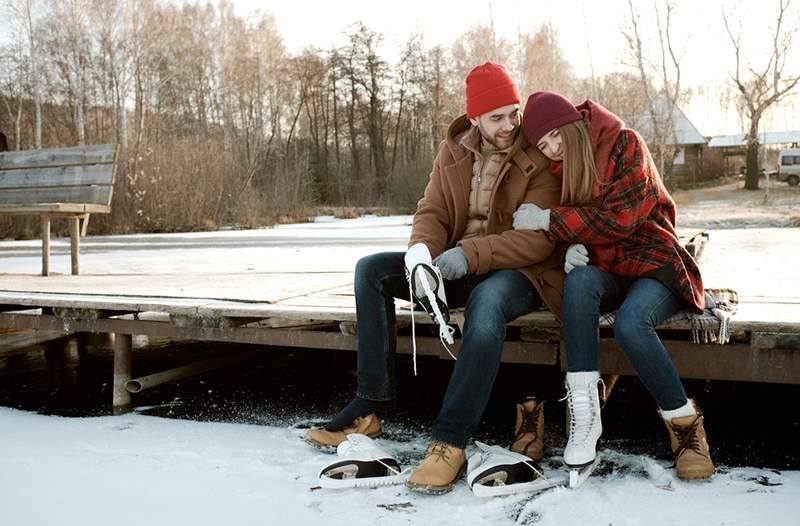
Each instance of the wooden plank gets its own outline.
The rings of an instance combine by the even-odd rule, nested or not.
[[[0,204],[13,205],[48,203],[60,203],[99,204],[106,205],[110,204],[111,186],[99,186],[94,186],[59,188],[36,188],[12,190],[5,190],[0,193]]]
[[[32,188],[39,189],[53,187],[70,187],[94,185],[112,185],[113,165],[108,165],[93,165],[58,167],[22,169],[10,170],[3,172],[0,178],[0,193],[7,191]]]
[[[27,215],[41,213],[47,214],[53,217],[71,217],[76,214],[95,213],[110,213],[110,206],[106,205],[73,203],[35,203],[26,205],[14,204],[0,204],[0,214],[19,215]]]
[[[753,349],[749,344],[730,344],[726,345],[706,344],[697,344],[679,341],[664,341],[665,346],[670,354],[682,378],[706,379],[771,383],[800,384],[800,352],[786,349]],[[600,342],[599,364],[601,372],[635,376],[635,372],[614,341],[605,339]]]
[[[752,332],[750,339],[750,346],[754,349],[773,349],[777,348],[798,351],[800,351],[800,333],[785,333],[763,332]]]
[[[0,334],[0,358],[6,358],[26,351],[33,347],[68,336],[71,332],[66,332],[62,330],[41,330],[35,331],[28,330],[20,332]]]
[[[214,328],[178,327],[169,323],[108,318],[94,321],[86,320],[75,320],[69,328],[81,332],[114,333],[118,335],[143,334],[158,337],[197,340],[234,342],[276,346],[339,350],[357,350],[357,337],[336,332],[270,329],[241,327],[228,330]],[[553,365],[557,364],[557,345],[552,343],[537,343],[505,342],[503,354],[503,362]],[[18,328],[62,328],[62,321],[52,315],[0,314],[0,325]],[[450,359],[437,337],[416,337],[417,354],[435,356]],[[407,354],[413,352],[410,336],[400,336],[397,340],[397,352]],[[458,339],[451,348],[456,354],[461,346]]]
[[[17,152],[10,152],[0,153],[0,171],[22,168],[37,167],[45,167],[107,163],[113,163],[116,158],[116,146],[111,144],[95,145],[41,150],[28,150]]]

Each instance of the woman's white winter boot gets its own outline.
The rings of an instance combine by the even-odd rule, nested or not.
[[[602,433],[602,429],[598,385],[601,381],[598,371],[591,371],[587,372],[567,372],[565,385],[567,390],[566,400],[568,404],[569,416],[569,439],[564,451],[564,462],[570,466],[582,466],[593,462],[596,457],[596,444]]]

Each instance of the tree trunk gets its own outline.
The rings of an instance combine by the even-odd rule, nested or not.
[[[758,154],[759,145],[758,140],[758,131],[760,115],[751,117],[751,124],[747,141],[746,160],[746,168],[745,189],[750,190],[759,190],[759,177]]]

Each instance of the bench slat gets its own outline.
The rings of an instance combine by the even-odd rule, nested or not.
[[[85,186],[83,187],[49,188],[14,190],[5,190],[0,193],[0,205],[17,205],[47,203],[69,203],[110,205],[112,186]]]
[[[113,181],[114,170],[112,164],[98,164],[94,165],[36,168],[8,170],[0,173],[0,193],[13,189],[41,189],[49,187],[74,187],[94,185],[111,185]]]
[[[24,168],[35,168],[90,164],[110,164],[115,161],[116,153],[116,146],[112,144],[97,145],[40,150],[30,150],[0,153],[0,171]]]
[[[0,204],[0,214],[26,215],[35,214],[46,214],[52,217],[70,217],[75,214],[94,213],[110,213],[110,206],[97,204],[48,203],[37,203],[26,205],[4,205]]]

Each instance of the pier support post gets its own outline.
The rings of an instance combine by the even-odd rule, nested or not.
[[[126,383],[131,380],[132,372],[132,335],[115,333],[114,356],[113,385],[113,398],[112,403],[114,413],[122,413],[127,411],[131,401],[130,393],[125,388]]]

